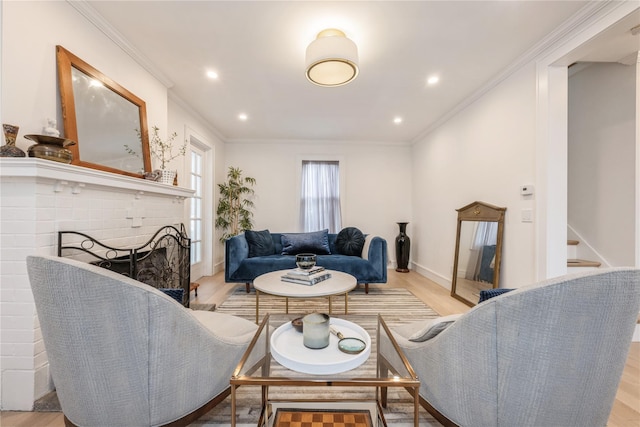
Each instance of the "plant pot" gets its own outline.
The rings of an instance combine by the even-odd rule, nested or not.
[[[176,175],[176,171],[174,170],[166,170],[166,169],[161,171],[162,173],[161,178],[160,176],[159,182],[170,185],[173,185],[174,179]]]

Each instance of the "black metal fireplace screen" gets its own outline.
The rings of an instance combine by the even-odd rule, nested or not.
[[[73,231],[58,231],[58,256],[72,257],[119,273],[132,278],[161,290],[180,301],[185,307],[189,307],[190,277],[190,249],[191,241],[186,232],[184,225],[180,223],[180,229],[173,226],[165,226],[161,228],[143,245],[135,248],[116,248],[105,244],[86,234]]]

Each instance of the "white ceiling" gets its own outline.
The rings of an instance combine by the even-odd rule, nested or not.
[[[454,108],[532,50],[550,33],[582,8],[587,1],[554,1],[154,1],[91,1],[85,5],[100,16],[144,58],[170,88],[170,92],[203,117],[226,141],[257,140],[309,140],[411,143]],[[306,80],[304,69],[305,49],[320,30],[331,27],[340,28],[359,46],[360,74],[354,82],[340,87],[326,88],[314,86]],[[428,86],[425,79],[433,73],[441,77],[438,86]],[[218,80],[210,80],[204,74],[211,69],[219,74]],[[248,121],[238,121],[238,113],[247,113]],[[404,118],[400,126],[392,123],[395,116]]]

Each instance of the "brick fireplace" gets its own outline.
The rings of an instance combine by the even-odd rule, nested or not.
[[[191,190],[125,176],[33,158],[0,158],[0,356],[1,410],[32,410],[34,401],[54,388],[49,373],[49,367],[26,270],[26,255],[57,255],[58,231],[71,230],[85,233],[115,247],[139,246],[148,240],[161,226],[185,223],[186,212],[185,201],[193,194]]]

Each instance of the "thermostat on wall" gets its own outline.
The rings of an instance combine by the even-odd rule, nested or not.
[[[532,185],[524,185],[520,187],[520,191],[521,195],[525,196],[526,195],[533,195],[534,193],[534,186]]]

